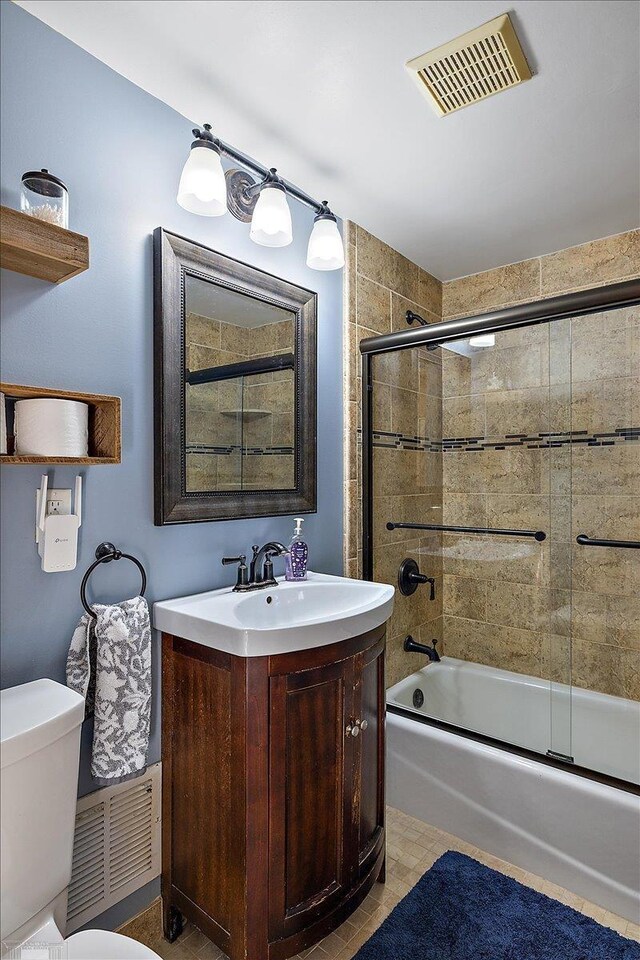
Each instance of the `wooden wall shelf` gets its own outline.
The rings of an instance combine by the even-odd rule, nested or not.
[[[82,458],[60,457],[44,457],[28,455],[0,454],[0,463],[15,464],[77,464],[86,465],[117,464],[121,462],[121,402],[120,397],[83,393],[39,387],[0,383],[0,389],[9,404],[12,400],[45,397],[82,401],[89,405],[89,456]]]
[[[89,268],[89,239],[84,236],[2,205],[0,209],[0,267],[56,284],[64,282]]]

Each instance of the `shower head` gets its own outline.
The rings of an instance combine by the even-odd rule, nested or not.
[[[422,326],[429,326],[428,321],[423,318],[419,315],[410,310],[407,310],[405,315],[407,324],[411,325],[415,322]],[[428,351],[433,351],[437,349],[439,345],[438,343],[428,343],[426,347]]]

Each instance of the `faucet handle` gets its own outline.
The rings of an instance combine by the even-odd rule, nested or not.
[[[228,565],[233,563],[237,563],[239,564],[236,584],[234,590],[244,589],[249,584],[248,569],[246,563],[246,555],[240,555],[236,557],[222,557],[222,565]]]

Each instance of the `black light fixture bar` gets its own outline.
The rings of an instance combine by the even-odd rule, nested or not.
[[[515,529],[496,528],[450,525],[392,522],[388,522],[386,526],[388,530],[401,529],[409,529],[476,534],[484,534],[531,538],[542,543],[546,538],[546,533],[542,531]]]
[[[214,138],[214,142],[219,149],[220,153],[244,167],[262,179],[268,178],[270,168],[264,166],[243,152],[218,138]],[[316,200],[303,190],[284,178],[279,178],[286,190],[287,194],[293,197],[310,208],[318,215],[324,208],[323,203]]]

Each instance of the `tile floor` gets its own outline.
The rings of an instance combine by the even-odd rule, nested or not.
[[[362,945],[442,853],[452,849],[465,853],[490,867],[574,908],[631,939],[640,942],[640,927],[607,911],[552,883],[496,858],[457,838],[388,806],[387,811],[387,879],[384,885],[376,884],[360,907],[338,928],[320,943],[298,955],[297,960],[351,960]],[[225,960],[225,954],[194,926],[189,924],[177,942],[168,944],[161,936],[159,905],[155,905],[121,928],[121,932],[142,941],[166,960]]]

